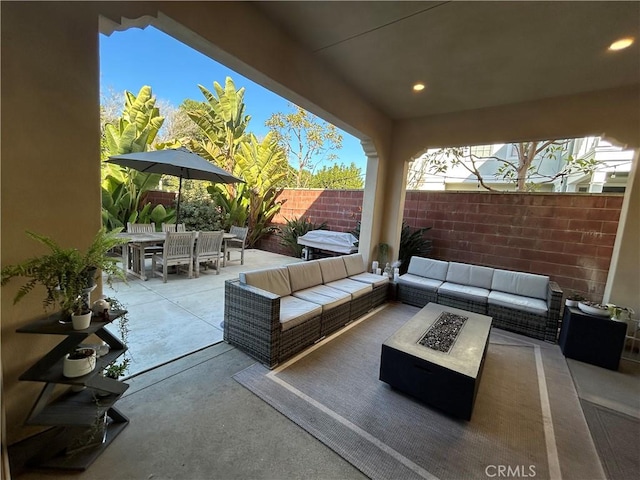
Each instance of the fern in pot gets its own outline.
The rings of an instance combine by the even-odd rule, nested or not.
[[[90,312],[88,305],[88,296],[95,286],[96,274],[99,269],[106,274],[106,281],[110,286],[114,276],[126,280],[124,273],[117,265],[117,259],[109,256],[108,252],[114,247],[125,244],[126,240],[116,237],[121,229],[108,232],[101,227],[85,254],[74,248],[64,248],[51,238],[37,233],[26,232],[29,237],[47,246],[51,251],[46,254],[30,258],[18,264],[4,267],[1,272],[1,286],[5,285],[16,276],[28,279],[19,289],[14,299],[14,305],[38,285],[44,286],[46,293],[43,303],[44,311],[59,308],[61,321],[69,321],[72,315]]]

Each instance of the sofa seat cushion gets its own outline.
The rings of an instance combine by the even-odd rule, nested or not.
[[[458,283],[444,282],[438,289],[438,295],[443,294],[486,304],[490,292],[488,289],[474,286],[457,284]]]
[[[327,284],[327,286],[349,293],[352,297],[352,299],[359,298],[368,294],[372,292],[372,284],[360,282],[355,280],[348,279],[344,279],[336,280]]]
[[[286,296],[280,298],[280,321],[282,330],[285,331],[299,325],[312,318],[320,316],[322,313],[322,308],[320,305],[291,296]]]
[[[245,272],[239,274],[240,283],[256,287],[282,297],[287,296],[291,294],[291,289],[289,279],[289,273],[286,267],[277,267]]]
[[[347,273],[344,261],[341,257],[330,257],[318,260],[322,275],[323,283],[328,284],[334,281],[347,278]]]
[[[298,291],[322,284],[323,283],[321,270],[318,261],[309,261],[290,264],[286,266],[289,272],[290,283],[292,292]]]
[[[487,290],[491,288],[494,269],[489,267],[454,262],[450,262],[447,272],[446,278],[446,282],[456,284],[477,287]]]
[[[427,278],[422,276],[409,273],[404,274],[399,276],[397,282],[398,284],[405,285],[416,288],[420,288],[424,289],[428,291],[436,291],[444,282],[438,279]]]
[[[528,297],[536,298],[546,300],[548,292],[549,280],[548,276],[519,272],[509,271],[496,269],[494,272],[491,288],[492,291],[498,291]]]
[[[449,262],[420,257],[412,256],[407,271],[407,273],[419,276],[436,280],[445,281],[449,265]]]
[[[323,312],[347,303],[351,301],[351,294],[325,285],[320,285],[310,288],[293,292],[293,296],[316,304],[321,305]]]
[[[548,309],[546,301],[537,298],[529,297],[498,291],[491,291],[488,298],[488,304],[511,308],[524,311],[535,314],[545,316],[547,315]]]
[[[348,278],[355,281],[367,283],[371,285],[375,288],[383,285],[389,283],[389,277],[384,275],[379,275],[367,272],[362,272],[362,273],[351,275]]]

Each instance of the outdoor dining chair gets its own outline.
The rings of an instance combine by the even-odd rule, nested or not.
[[[194,261],[196,278],[199,277],[200,271],[200,265],[204,263],[205,267],[210,263],[215,263],[216,274],[220,274],[220,262],[223,257],[222,248],[224,231],[220,230],[221,231],[203,231],[199,232],[196,240]]]
[[[167,282],[168,271],[168,267],[175,266],[178,272],[181,267],[187,266],[188,270],[188,278],[192,278],[193,274],[194,248],[195,240],[198,232],[166,232],[166,237],[162,253],[155,253],[152,258],[152,275],[162,275],[164,284]]]
[[[176,224],[172,224],[162,223],[162,232],[185,232],[186,230],[185,225],[184,223]]]
[[[135,223],[127,222],[127,233],[152,233],[156,231],[155,227],[155,223],[153,222],[146,224],[139,224]]]
[[[141,246],[134,242],[128,243],[130,261],[137,262],[137,256],[143,254],[149,259],[155,253],[162,252],[162,246],[158,245],[146,246],[143,253]],[[153,222],[145,224],[142,224],[127,222],[127,233],[156,233],[155,223]]]
[[[231,226],[229,234],[235,235],[233,239],[228,239],[225,243],[225,249],[224,253],[228,262],[230,259],[230,255],[231,251],[236,251],[240,252],[240,257],[241,265],[245,264],[244,263],[244,255],[247,233],[248,235],[248,227]]]

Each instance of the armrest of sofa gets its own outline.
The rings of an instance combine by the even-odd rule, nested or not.
[[[563,293],[557,282],[553,281],[549,281],[547,296],[547,300],[548,310],[550,318],[556,318],[556,319],[560,317],[560,313],[562,301]]]
[[[560,318],[560,314],[563,292],[557,283],[553,281],[549,281],[547,298],[548,314],[545,331],[545,340],[553,343],[557,343],[558,330],[558,326]]]
[[[257,359],[270,367],[277,363],[281,335],[280,312],[280,296],[253,286],[242,284],[236,279],[225,281],[224,332],[224,339],[229,343],[249,351]]]

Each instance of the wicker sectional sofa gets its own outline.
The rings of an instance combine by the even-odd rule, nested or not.
[[[295,263],[284,266],[244,272],[237,279],[225,281],[224,339],[270,368],[274,367],[310,345],[386,301],[388,297],[388,278],[366,272],[362,254],[353,254],[312,261]]]
[[[550,281],[549,277],[535,274],[496,269],[482,266],[417,257],[412,257],[406,274],[400,276],[397,283],[397,299],[402,302],[421,307],[428,303],[433,302],[491,316],[496,327],[555,343],[557,338],[562,297],[563,293],[556,282]]]

